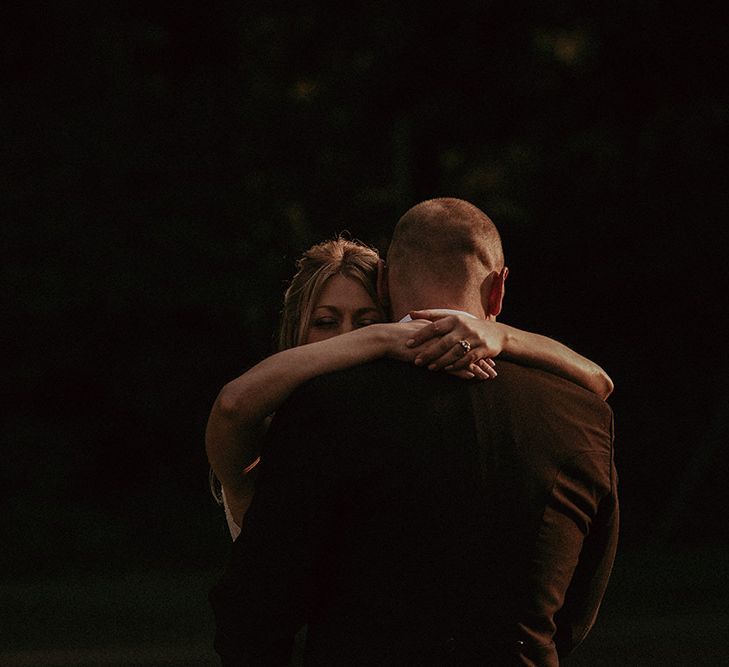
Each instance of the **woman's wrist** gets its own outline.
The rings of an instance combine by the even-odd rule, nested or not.
[[[397,324],[391,323],[377,323],[365,327],[362,331],[372,338],[376,352],[376,357],[392,357],[402,336],[398,336]]]
[[[503,353],[504,355],[514,354],[515,350],[518,346],[516,331],[514,328],[502,323],[497,322],[493,322],[498,337],[500,350],[499,354]]]

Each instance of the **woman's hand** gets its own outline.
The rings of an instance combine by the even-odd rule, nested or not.
[[[418,337],[422,331],[433,324],[428,320],[419,319],[406,322],[373,325],[373,330],[376,326],[383,332],[386,343],[386,356],[407,363],[414,363],[422,350],[407,344]],[[490,359],[480,359],[473,363],[461,365],[457,368],[443,369],[450,374],[463,379],[489,379],[496,376],[494,368],[494,362]],[[432,338],[431,333],[427,338]]]
[[[429,370],[446,370],[450,372],[466,370],[473,372],[474,366],[491,377],[497,376],[492,359],[503,351],[505,337],[496,322],[457,315],[435,309],[422,311],[414,311],[409,314],[414,319],[430,321],[427,326],[420,328],[407,343],[408,347],[416,352],[414,364],[427,366]],[[471,349],[465,353],[460,341],[467,341]]]
[[[398,323],[389,323],[372,325],[366,329],[376,330],[376,328],[382,331],[384,336],[386,357],[390,358],[408,363],[414,363],[419,351],[413,348],[407,344],[411,340],[417,335],[419,331],[431,323],[425,320]]]

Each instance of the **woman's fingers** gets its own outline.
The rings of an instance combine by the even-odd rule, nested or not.
[[[430,309],[428,310],[418,310],[410,311],[409,314],[412,319],[423,319],[433,321],[444,319],[447,317],[452,317],[452,312],[445,312],[439,309]]]
[[[492,359],[487,358],[478,360],[476,365],[491,379],[495,378],[498,374],[495,368],[495,364]]]
[[[486,359],[482,359],[477,362],[470,364],[467,369],[455,370],[447,370],[448,374],[464,379],[475,379],[483,381],[495,378],[496,376],[496,372],[493,367],[488,364]]]
[[[433,371],[437,370],[456,371],[468,369],[473,365],[479,364],[484,371],[490,374],[490,369],[494,368],[495,364],[493,360],[482,357],[488,351],[482,347],[466,352],[463,346],[457,341],[450,345],[445,353],[428,364],[427,365],[428,369]],[[424,365],[424,362],[418,363],[416,358],[416,365]]]
[[[471,364],[469,367],[469,371],[473,373],[476,378],[480,380],[486,380],[491,379],[491,376],[482,368],[480,364]]]
[[[485,348],[477,348],[461,359],[454,363],[443,367],[447,371],[456,371],[465,368],[471,369],[471,366],[478,365],[490,378],[498,376],[495,370],[496,363],[491,359],[480,357],[485,352]]]
[[[449,336],[443,338],[429,349],[427,354],[417,356],[422,358],[418,365],[427,365],[428,369],[433,371],[437,370],[441,370],[448,366],[452,366],[454,370],[461,370],[467,368],[469,364],[477,361],[479,354],[475,351],[469,351],[456,340]]]
[[[493,360],[487,357],[489,351],[482,339],[467,322],[465,326],[458,317],[431,310],[413,311],[409,315],[415,320],[432,320],[430,324],[424,326],[413,334],[412,338],[407,341],[407,346],[417,352],[414,363],[419,366],[425,366],[432,371],[445,370],[451,374],[462,378],[471,377],[484,380],[496,377],[495,364]],[[474,342],[476,346],[473,350],[469,341]]]
[[[470,380],[474,379],[475,375],[474,373],[468,370],[461,370],[459,371],[450,371],[449,374],[464,380]]]
[[[430,367],[432,364],[436,365],[430,370],[437,370],[459,359],[462,354],[458,356],[457,346],[462,353],[462,349],[452,335],[446,335],[424,344],[417,354],[416,359],[416,365],[422,365]]]
[[[434,320],[413,333],[407,344],[410,349],[416,351],[415,364],[419,366],[426,366],[430,371],[445,370],[449,372],[467,370],[472,373],[471,365],[478,365],[480,371],[473,374],[480,378],[482,373],[489,378],[494,376],[487,370],[495,365],[491,359],[486,360],[492,353],[484,339],[472,323],[461,316],[450,315],[437,310],[411,311],[410,316],[421,321]]]
[[[482,348],[473,349],[466,353],[465,352],[458,342],[456,342],[457,347],[454,347],[455,353],[454,351],[455,360],[451,363],[444,367],[447,370],[458,370],[469,367],[472,365],[477,363],[483,356],[486,351]]]
[[[450,316],[440,318],[428,325],[423,327],[413,335],[411,339],[407,341],[407,346],[411,348],[417,347],[436,337],[442,337],[452,331],[456,321],[454,317]],[[414,311],[415,315],[422,312],[426,313],[430,311]],[[412,319],[429,319],[420,317]]]
[[[485,359],[482,359],[477,362],[470,364],[467,369],[455,370],[446,370],[451,375],[465,379],[469,379],[474,378],[483,381],[495,378],[497,374],[493,367],[489,365]]]

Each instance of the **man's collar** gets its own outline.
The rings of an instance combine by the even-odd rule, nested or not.
[[[462,315],[475,319],[479,319],[470,313],[461,310],[449,309],[442,308],[438,310],[445,314]],[[408,314],[399,321],[400,323],[405,322],[411,321],[412,319],[409,314]]]

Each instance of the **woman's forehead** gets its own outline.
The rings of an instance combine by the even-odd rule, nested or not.
[[[334,305],[338,306],[345,305],[361,307],[366,306],[377,308],[376,304],[362,283],[358,279],[340,274],[335,274],[329,278],[325,282],[317,300],[317,307],[328,305]]]

